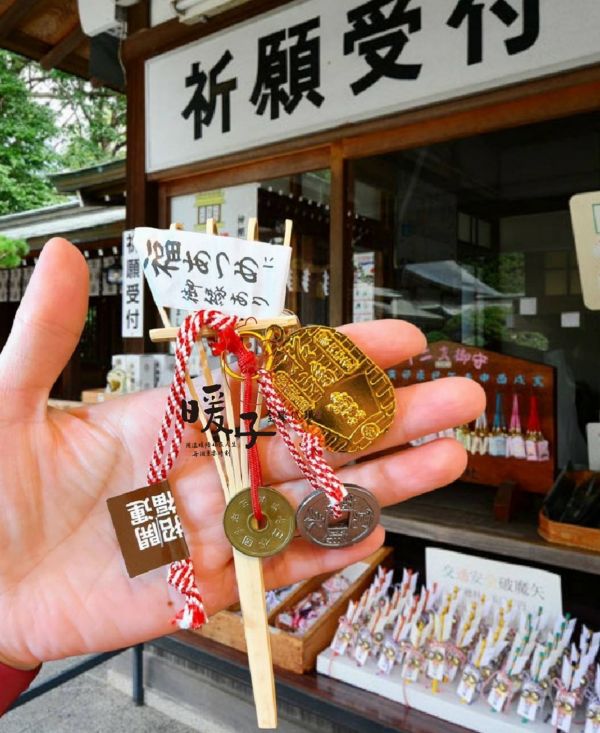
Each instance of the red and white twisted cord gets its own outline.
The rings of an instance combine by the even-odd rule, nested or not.
[[[229,326],[234,326],[238,319],[233,316],[226,316],[217,311],[200,311],[186,317],[177,334],[175,360],[175,371],[167,399],[167,405],[154,448],[147,473],[147,480],[150,485],[165,480],[177,457],[180,449],[183,435],[183,414],[181,408],[182,401],[185,397],[185,384],[186,368],[192,348],[203,326],[219,330]],[[197,587],[192,560],[189,558],[171,563],[166,581],[185,597],[185,606],[172,620],[181,628],[197,628],[203,625],[207,619],[201,595]],[[169,442],[169,433],[172,426],[172,434]]]
[[[281,396],[273,384],[272,376],[267,370],[261,369],[258,373],[258,380],[269,414],[288,449],[305,477],[315,490],[324,491],[327,496],[334,516],[340,516],[340,504],[347,494],[347,490],[342,482],[335,474],[323,457],[323,449],[320,437],[316,434],[307,431],[303,423]],[[298,446],[292,434],[292,429],[300,439]]]

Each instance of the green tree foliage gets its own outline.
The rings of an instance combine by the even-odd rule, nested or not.
[[[90,166],[110,161],[125,155],[126,103],[124,95],[107,89],[93,86],[90,82],[59,71],[45,71],[36,63],[5,51],[0,51],[0,215],[40,207],[58,200],[47,174]]]
[[[56,110],[60,129],[57,144],[62,170],[72,170],[107,162],[124,156],[126,141],[126,99],[124,95],[102,87],[95,87],[88,81],[59,71],[45,72],[37,64],[30,62],[25,72],[32,97]]]
[[[10,239],[0,234],[0,269],[8,269],[18,267],[21,263],[22,259],[26,256],[29,251],[29,247],[24,240],[16,239]]]
[[[0,215],[38,207],[51,202],[56,198],[49,182],[43,174],[56,169],[57,162],[55,153],[50,142],[57,134],[53,112],[32,99],[26,82],[22,75],[24,64],[22,60],[4,51],[0,51]]]

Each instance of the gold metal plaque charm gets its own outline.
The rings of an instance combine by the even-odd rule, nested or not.
[[[337,452],[354,452],[366,449],[389,428],[393,420],[396,405],[393,385],[384,371],[368,358],[348,337],[332,328],[323,326],[311,326],[298,329],[274,349],[272,366],[273,384],[304,421],[321,429],[326,449]]]
[[[242,491],[233,497],[227,505],[224,515],[224,525],[225,533],[232,546],[244,554],[256,557],[266,557],[276,554],[284,549],[293,538],[296,526],[294,509],[281,493],[269,487],[259,487],[259,499],[265,521],[264,526],[259,527],[253,514],[250,493],[250,488]]]

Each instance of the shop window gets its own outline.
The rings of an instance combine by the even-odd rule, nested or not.
[[[545,274],[545,295],[552,296],[581,295],[581,286],[576,256],[574,252],[562,251],[557,252],[548,252],[544,254]]]
[[[350,161],[347,194],[354,273],[352,320],[387,317],[407,319],[422,328],[430,341],[449,340],[556,366],[561,419],[570,429],[560,431],[559,466],[569,461],[586,466],[585,423],[596,422],[600,413],[600,381],[597,368],[597,334],[600,329],[600,314],[584,307],[569,212],[571,195],[600,188],[600,119],[593,115],[583,115],[435,145]]]
[[[201,225],[206,225],[207,220],[212,218],[217,222],[221,221],[221,204],[214,204],[212,205],[202,205],[198,207],[197,223]]]

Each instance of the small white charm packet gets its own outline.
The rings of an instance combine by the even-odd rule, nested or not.
[[[480,670],[471,664],[468,664],[463,671],[457,690],[458,697],[466,703],[471,704],[475,699],[479,691],[481,680],[481,675]]]

